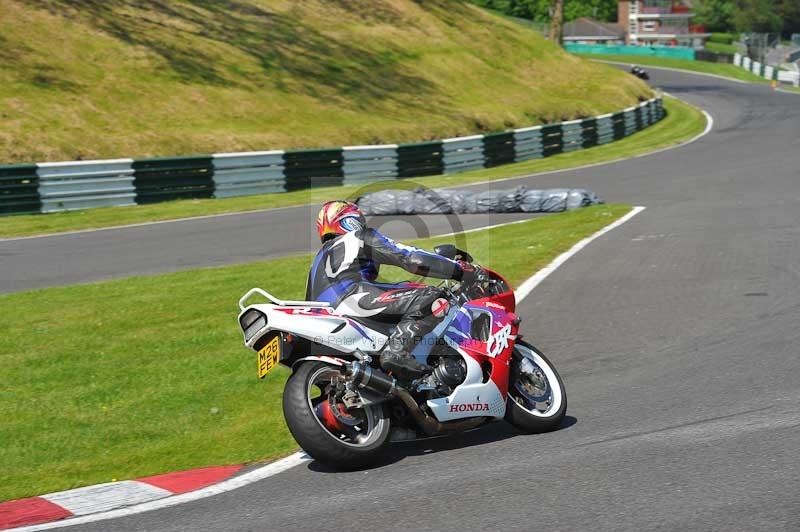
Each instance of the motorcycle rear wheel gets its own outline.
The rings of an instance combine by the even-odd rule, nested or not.
[[[566,414],[567,404],[567,395],[562,379],[553,365],[541,352],[532,345],[519,341],[515,347],[511,365],[509,388],[505,419],[523,432],[530,433],[541,433],[556,430],[561,424]]]
[[[339,367],[321,362],[305,362],[299,366],[288,380],[283,392],[283,412],[288,427],[295,439],[309,455],[333,468],[341,470],[353,470],[370,466],[378,460],[389,441],[390,427],[390,418],[383,405],[372,405],[362,408],[349,410],[329,392],[331,380],[340,377],[342,373]]]

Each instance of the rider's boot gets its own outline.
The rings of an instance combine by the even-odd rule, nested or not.
[[[432,368],[426,364],[422,364],[410,353],[418,342],[428,331],[425,323],[414,320],[402,320],[390,336],[385,347],[380,356],[380,363],[383,370],[391,373],[402,383],[407,383],[420,378],[431,372]]]

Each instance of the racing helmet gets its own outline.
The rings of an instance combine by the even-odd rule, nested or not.
[[[361,229],[366,228],[366,219],[356,203],[343,200],[335,200],[324,203],[318,215],[316,225],[321,242],[325,242],[340,235]]]

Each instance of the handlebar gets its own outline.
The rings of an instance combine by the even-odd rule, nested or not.
[[[468,290],[480,284],[487,284],[492,286],[503,285],[505,282],[494,278],[484,272],[478,274],[470,285],[467,286],[463,281],[458,282],[457,286],[451,288],[449,281],[445,280],[440,287],[444,289],[448,296],[455,301],[459,301],[463,298],[465,301],[469,301],[470,299],[467,295]],[[476,265],[475,264],[476,268],[481,268]]]

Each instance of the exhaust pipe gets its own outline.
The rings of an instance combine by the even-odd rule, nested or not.
[[[386,396],[395,396],[402,401],[414,419],[427,435],[432,435],[450,432],[458,432],[474,428],[485,423],[490,418],[480,417],[442,423],[423,412],[408,390],[397,386],[397,380],[379,370],[358,362],[354,362],[345,366],[345,374],[356,386],[376,392]]]
[[[345,374],[356,386],[368,389],[386,396],[393,395],[397,388],[397,380],[377,369],[371,367],[360,362],[354,362],[345,366]]]
[[[414,419],[427,435],[431,436],[437,434],[452,432],[460,432],[474,428],[485,423],[489,419],[484,417],[476,418],[470,418],[462,420],[446,422],[441,422],[423,412],[409,392],[402,388],[397,388],[395,395],[402,401]]]

